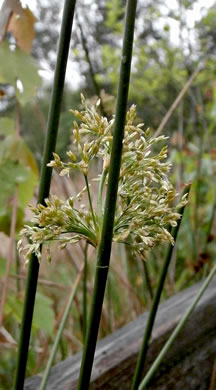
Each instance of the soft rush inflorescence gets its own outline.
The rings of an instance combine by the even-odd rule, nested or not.
[[[99,115],[98,111],[99,101],[93,106],[88,106],[83,95],[81,95],[83,111],[71,110],[72,114],[79,120],[74,122],[72,150],[67,151],[68,162],[63,162],[57,154],[53,153],[54,159],[47,165],[60,169],[60,176],[69,175],[72,170],[78,171],[83,175],[85,186],[79,194],[64,201],[55,196],[45,200],[45,205],[40,204],[31,208],[34,214],[31,226],[26,224],[20,235],[27,237],[29,241],[26,245],[22,238],[18,244],[19,249],[25,253],[27,261],[30,257],[31,253],[35,253],[40,260],[41,256],[41,245],[47,244],[47,257],[50,258],[49,246],[52,241],[59,240],[61,250],[68,244],[73,244],[84,238],[90,244],[97,248],[100,238],[103,216],[103,191],[107,184],[111,149],[113,137],[112,133],[115,118],[109,120],[105,117]],[[169,179],[169,172],[172,164],[166,161],[167,155],[167,146],[162,147],[161,151],[157,154],[153,153],[152,146],[167,139],[165,136],[151,137],[149,129],[143,131],[143,124],[136,124],[136,108],[133,104],[127,113],[123,144],[123,148],[113,235],[113,241],[128,244],[137,252],[142,252],[150,249],[160,242],[169,242],[173,243],[173,239],[168,230],[169,226],[176,226],[176,221],[181,217],[177,210],[187,202],[185,194],[177,205],[174,204],[177,194]],[[97,210],[93,209],[92,200],[88,178],[88,174],[91,163],[94,159],[103,161],[97,165],[102,170],[94,180],[99,181],[98,188]],[[84,193],[88,194],[89,208],[81,202]]]

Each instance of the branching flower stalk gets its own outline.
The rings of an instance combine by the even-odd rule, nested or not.
[[[60,176],[68,174],[75,169],[84,175],[85,185],[81,192],[65,201],[55,196],[45,200],[45,205],[40,204],[30,209],[34,212],[31,226],[27,224],[20,234],[28,237],[30,242],[25,245],[24,240],[20,240],[18,245],[20,250],[25,252],[27,260],[33,252],[40,260],[41,256],[40,248],[42,244],[47,245],[46,258],[50,259],[49,244],[53,241],[59,241],[61,250],[68,244],[72,244],[84,239],[97,249],[100,239],[104,212],[102,191],[107,184],[108,171],[113,137],[113,119],[109,121],[104,117],[100,117],[97,111],[98,101],[95,106],[88,107],[83,95],[82,97],[83,111],[71,110],[76,117],[81,120],[81,125],[74,121],[74,141],[72,147],[76,146],[76,151],[69,150],[67,154],[69,158],[69,162],[63,162],[57,154],[53,153],[54,159],[47,165],[60,168]],[[169,180],[168,174],[172,164],[163,161],[167,158],[167,146],[164,146],[158,154],[153,154],[153,146],[167,139],[163,136],[151,138],[149,129],[143,130],[143,124],[136,125],[136,109],[133,104],[127,114],[124,134],[122,158],[120,173],[118,194],[113,233],[113,241],[123,243],[132,247],[135,252],[142,253],[151,249],[160,242],[169,242],[173,245],[174,241],[168,229],[169,225],[176,226],[180,215],[178,211],[186,202],[186,195],[182,196],[181,202],[174,207],[173,202],[178,195]],[[92,159],[103,159],[103,170],[92,181],[98,181],[98,211],[93,210],[92,197],[87,177]],[[89,201],[89,210],[85,210],[86,206],[82,202],[84,193],[87,193]]]
[[[47,246],[46,256],[50,259],[50,243],[57,240],[60,244],[59,248],[63,249],[68,244],[72,244],[84,239],[91,245],[97,248],[100,241],[104,212],[103,199],[103,190],[107,185],[108,172],[113,136],[113,119],[109,121],[104,117],[100,117],[97,111],[98,101],[95,106],[88,107],[83,95],[82,97],[83,111],[71,110],[76,117],[81,120],[80,126],[74,121],[74,141],[72,147],[76,146],[76,151],[69,150],[67,154],[69,158],[69,162],[63,162],[57,154],[53,153],[54,159],[47,165],[60,168],[60,176],[68,174],[74,170],[80,171],[84,176],[86,186],[76,196],[64,201],[55,196],[45,200],[45,205],[40,204],[30,209],[35,213],[31,225],[26,225],[20,234],[28,237],[29,241],[25,246],[24,240],[20,240],[18,244],[20,251],[24,251],[28,260],[33,252],[40,260],[41,256],[40,248],[42,244]],[[173,244],[174,240],[168,229],[170,225],[175,227],[180,216],[178,210],[187,203],[185,194],[178,205],[172,205],[178,194],[177,194],[168,177],[171,164],[163,161],[167,158],[167,146],[163,147],[159,153],[153,155],[153,146],[168,139],[164,136],[151,138],[149,129],[143,130],[143,124],[136,124],[136,107],[132,105],[126,116],[118,193],[113,232],[113,241],[130,245],[136,253],[142,253],[151,249],[160,242],[168,242]],[[103,159],[103,171],[91,180],[98,181],[98,210],[93,210],[92,197],[87,176],[93,159]],[[88,193],[89,209],[85,210],[86,206],[82,203],[84,193]]]

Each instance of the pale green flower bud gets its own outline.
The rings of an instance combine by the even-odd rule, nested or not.
[[[73,161],[76,161],[76,157],[72,151],[71,150],[67,152],[67,156]]]

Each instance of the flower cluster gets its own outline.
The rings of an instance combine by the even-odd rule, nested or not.
[[[100,116],[97,111],[97,108],[100,104],[100,100],[97,101],[95,106],[88,107],[84,97],[81,93],[81,101],[84,108],[84,111],[70,110],[71,112],[81,123],[80,125],[74,120],[73,137],[73,143],[72,147],[76,149],[74,153],[71,149],[66,153],[69,158],[69,162],[62,162],[57,154],[53,152],[54,160],[49,163],[48,166],[61,168],[61,176],[69,174],[70,170],[79,170],[87,177],[90,164],[93,159],[97,157],[107,161],[107,157],[111,154],[112,134],[114,119],[108,121],[106,117]]]
[[[53,152],[54,160],[50,162],[49,166],[60,168],[60,175],[69,175],[70,171],[76,169],[84,175],[86,184],[82,191],[75,198],[69,198],[65,203],[56,196],[46,200],[46,204],[32,208],[34,213],[33,226],[26,225],[20,234],[28,237],[29,243],[24,245],[23,240],[19,240],[19,249],[25,252],[28,259],[33,252],[41,259],[40,249],[42,244],[48,244],[57,239],[60,243],[60,248],[64,248],[68,244],[72,244],[84,238],[96,248],[100,240],[103,216],[103,193],[108,181],[109,164],[112,144],[114,119],[109,121],[98,114],[97,108],[100,103],[99,100],[95,106],[88,107],[83,96],[81,96],[83,111],[72,110],[73,115],[77,118],[80,123],[74,122],[72,150],[67,152],[69,162],[62,162],[57,154]],[[157,155],[152,152],[152,145],[167,139],[163,135],[156,138],[150,138],[150,130],[142,130],[143,124],[136,125],[136,109],[134,104],[127,113],[124,139],[115,220],[113,234],[113,241],[128,244],[137,252],[148,250],[160,242],[169,242],[173,243],[173,239],[168,230],[169,226],[175,226],[180,216],[178,209],[187,203],[186,196],[182,197],[178,205],[174,205],[177,195],[168,177],[171,164],[166,161],[167,155],[167,146],[163,147]],[[93,210],[92,201],[88,183],[88,173],[91,161],[96,158],[102,160],[101,171],[95,179],[99,181],[97,211]],[[76,207],[76,199],[82,199],[83,192],[87,193],[90,207],[88,211],[80,206]]]

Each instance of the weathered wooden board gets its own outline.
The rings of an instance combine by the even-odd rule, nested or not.
[[[153,390],[209,390],[214,361],[216,361],[216,279],[214,279],[195,309],[186,325],[161,364],[160,369],[148,389]],[[112,390],[125,390],[130,389],[131,380],[133,375],[137,357],[147,319],[148,313],[144,313],[132,322],[102,340],[98,342],[91,382],[91,389]],[[190,305],[201,285],[200,283],[172,297],[161,304],[157,316],[150,346],[145,371],[149,368],[161,349],[164,343],[179,320]],[[46,390],[75,390],[79,372],[81,352],[69,358],[53,367]],[[26,380],[24,390],[39,390],[40,376],[34,376]],[[216,384],[211,390],[216,389]]]

